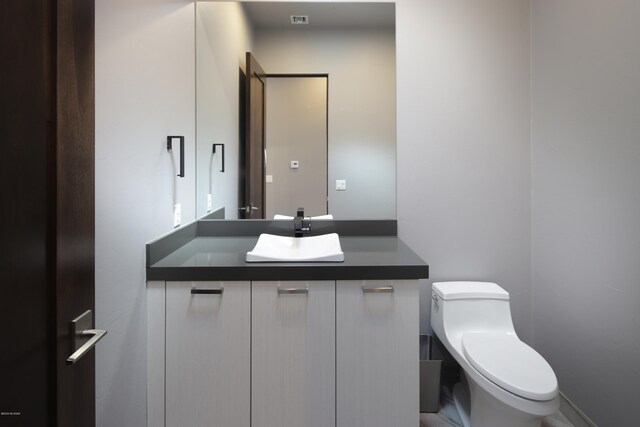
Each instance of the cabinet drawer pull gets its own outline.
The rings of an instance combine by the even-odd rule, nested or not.
[[[309,289],[307,288],[282,288],[278,287],[278,295],[287,294],[303,294],[307,295],[309,293]]]
[[[224,290],[223,286],[217,289],[199,289],[195,287],[191,289],[191,294],[194,295],[199,294],[218,295],[222,295]]]
[[[395,292],[393,286],[374,287],[370,287],[362,286],[363,293],[391,293]]]

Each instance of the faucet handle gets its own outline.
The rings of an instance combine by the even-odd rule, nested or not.
[[[301,237],[310,231],[311,225],[308,221],[305,225],[304,208],[301,207],[297,209],[297,214],[294,218],[294,228],[295,232],[294,237]]]

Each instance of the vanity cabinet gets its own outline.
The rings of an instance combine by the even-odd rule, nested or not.
[[[403,427],[419,425],[418,280],[340,281],[149,282],[147,286],[148,314],[148,426],[301,427]]]
[[[250,427],[250,351],[251,293],[250,282],[166,282],[166,426],[246,427]]]
[[[335,426],[335,281],[307,281],[261,282],[252,282],[252,321],[251,418],[253,427],[326,427]]]
[[[337,281],[336,305],[337,421],[337,427],[392,427],[419,426],[419,299],[417,281],[377,281]]]

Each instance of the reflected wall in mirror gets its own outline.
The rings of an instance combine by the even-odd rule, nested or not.
[[[227,219],[243,218],[248,208],[258,218],[272,218],[274,214],[293,215],[292,207],[310,205],[306,213],[312,215],[332,214],[336,219],[387,219],[396,217],[396,84],[395,61],[395,5],[391,3],[326,3],[197,1],[196,6],[197,157],[196,216],[201,217],[224,206]],[[251,52],[266,74],[264,81],[264,148],[258,161],[264,196],[261,201],[246,201],[246,148],[248,116],[246,52]],[[324,84],[287,100],[286,93],[295,93],[294,87],[313,79]],[[291,24],[291,15],[308,15],[308,24]],[[213,144],[225,144],[225,171],[221,172],[222,150],[213,151]],[[337,181],[344,181],[345,189],[337,189]],[[312,119],[304,112],[317,113]]]

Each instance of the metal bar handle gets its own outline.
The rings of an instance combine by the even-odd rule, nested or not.
[[[191,294],[194,295],[199,294],[218,295],[222,295],[224,291],[224,287],[219,287],[221,288],[213,289],[204,289],[192,288],[191,290]]]
[[[167,136],[167,150],[172,150],[172,139],[177,138],[179,139],[180,147],[180,168],[179,172],[177,176],[180,177],[184,177],[185,175],[185,136]]]
[[[278,295],[287,294],[303,294],[308,295],[309,291],[308,287],[306,288],[282,288],[278,287]]]
[[[394,291],[394,287],[392,286],[374,287],[370,287],[362,286],[363,293],[393,293]]]
[[[100,340],[107,334],[107,330],[91,329],[81,331],[80,335],[85,336],[91,336],[91,338],[70,356],[67,359],[65,363],[69,365],[74,364],[87,353],[90,349],[94,347],[96,343]]]
[[[216,152],[216,146],[220,146],[222,150],[221,155],[222,155],[221,160],[221,168],[220,172],[225,172],[225,145],[220,143],[215,143],[213,144],[212,153],[215,154]]]

